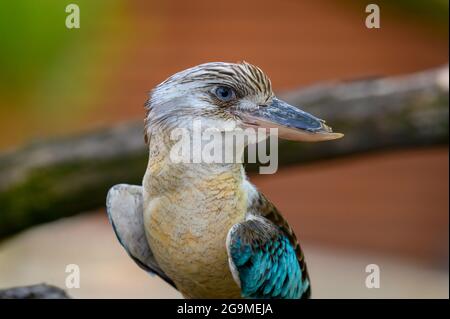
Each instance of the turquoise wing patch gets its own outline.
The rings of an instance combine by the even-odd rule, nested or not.
[[[240,284],[242,296],[246,298],[254,298],[263,299],[267,298],[296,299],[301,298],[309,288],[309,282],[307,278],[303,278],[301,269],[294,249],[288,238],[279,228],[263,218],[254,218],[240,224],[235,225],[230,231],[227,244],[231,269],[235,278],[237,278]]]

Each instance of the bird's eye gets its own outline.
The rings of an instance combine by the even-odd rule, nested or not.
[[[235,93],[233,89],[225,86],[220,86],[215,89],[215,95],[222,101],[227,102],[235,98]]]

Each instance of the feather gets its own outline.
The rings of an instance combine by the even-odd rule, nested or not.
[[[107,209],[107,213],[115,233],[120,243],[129,255],[141,268],[150,273],[156,274],[176,289],[174,282],[162,271],[155,259],[146,239],[143,220],[143,208],[142,187],[133,185],[120,184],[112,187],[108,192],[106,205]]]
[[[228,233],[227,242],[227,249],[229,257],[230,268],[236,281],[240,286],[243,297],[256,298],[310,298],[310,281],[302,251],[293,230],[271,202],[266,199],[252,184],[246,182],[245,188],[248,194],[248,211],[246,220],[233,226]]]

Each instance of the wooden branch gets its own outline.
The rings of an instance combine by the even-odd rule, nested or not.
[[[140,184],[147,163],[147,150],[143,140],[143,123],[139,121],[78,136],[38,142],[0,156],[0,238],[13,234],[30,226],[104,206],[107,189],[117,183]],[[279,147],[279,166],[283,165],[387,148],[417,146],[448,143],[448,73],[448,65],[442,68],[401,77],[363,80],[344,83],[326,83],[282,95],[288,102],[327,120],[336,131],[346,133],[342,140],[314,144],[296,143],[281,141]],[[256,165],[248,165],[249,170],[255,169]]]
[[[65,291],[57,287],[45,284],[38,284],[36,285],[10,288],[6,289],[0,289],[0,299],[66,299],[70,298]]]

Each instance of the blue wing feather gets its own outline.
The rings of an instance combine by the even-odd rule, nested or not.
[[[230,233],[228,248],[229,250],[229,256],[239,277],[242,296],[248,298],[273,298],[294,299],[301,298],[304,293],[308,290],[309,284],[309,280],[302,278],[302,273],[295,250],[288,238],[279,228],[263,218],[254,218],[237,225]]]

